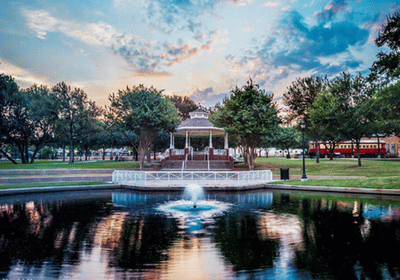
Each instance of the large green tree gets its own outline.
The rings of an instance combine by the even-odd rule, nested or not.
[[[180,96],[175,95],[171,96],[167,96],[167,97],[175,106],[178,110],[179,115],[183,121],[189,118],[189,113],[195,110],[199,107],[193,100],[186,96]]]
[[[311,76],[312,77],[298,78],[291,84],[283,95],[283,103],[288,109],[285,121],[290,125],[296,125],[300,123],[300,121],[304,120],[306,124],[306,133],[311,136],[318,143],[320,136],[320,127],[312,125],[309,120],[309,111],[315,107],[314,102],[317,97],[326,89],[329,80],[325,77]],[[317,153],[316,162],[319,163],[319,149],[317,149]]]
[[[0,100],[1,104],[0,115],[1,122],[0,129],[3,141],[16,147],[21,155],[21,160],[23,164],[28,163],[33,163],[35,158],[38,153],[52,138],[56,115],[55,111],[56,107],[50,95],[47,87],[35,85],[25,90],[20,90],[13,79],[9,76],[1,75],[0,80]],[[2,153],[15,163],[17,162],[5,153]],[[33,148],[33,152],[29,151]]]
[[[322,128],[329,128],[336,131],[344,136],[345,138],[354,140],[356,144],[358,159],[358,166],[361,167],[361,160],[359,151],[361,138],[370,136],[372,131],[369,119],[367,118],[369,107],[365,105],[372,95],[372,90],[365,78],[361,74],[354,77],[347,73],[343,73],[337,77],[329,84],[329,88],[319,97],[316,99],[314,108],[311,113],[312,119],[318,123]]]
[[[142,85],[129,87],[124,90],[120,90],[116,93],[110,94],[109,99],[111,103],[110,112],[107,116],[121,129],[134,132],[139,141],[139,160],[141,170],[144,166],[144,160],[147,150],[150,148],[156,134],[161,130],[168,132],[173,132],[176,128],[180,121],[178,111],[170,101],[162,95],[162,91],[158,90],[153,87],[148,88]]]
[[[11,101],[12,96],[18,93],[19,87],[11,76],[0,74],[0,139],[1,143],[0,148],[0,153],[11,161],[15,164],[17,164],[13,157],[9,155],[5,149],[6,145],[10,143],[10,129],[8,125],[9,121],[8,120],[9,114],[8,112]]]
[[[387,21],[386,23],[379,32],[378,36],[375,41],[375,42],[378,47],[387,46],[391,50],[387,53],[383,51],[379,52],[377,56],[377,60],[373,64],[371,71],[371,77],[376,80],[380,79],[384,81],[390,80],[393,78],[398,78],[400,75],[400,13],[396,12],[394,14],[387,16]]]
[[[288,158],[290,158],[290,148],[299,147],[301,147],[301,134],[297,131],[295,127],[279,127],[276,132],[274,138],[274,146],[277,148],[284,149],[282,150],[287,150],[288,154]]]
[[[320,141],[324,143],[328,150],[330,154],[330,159],[333,160],[334,150],[337,144],[344,139],[341,129],[340,122],[341,124],[341,118],[347,118],[341,115],[342,112],[337,112],[338,108],[341,106],[339,97],[326,92],[318,96],[315,101],[314,104],[315,107],[309,112],[309,124],[313,127],[319,127]]]
[[[56,84],[52,89],[52,96],[56,101],[56,105],[59,110],[57,117],[56,130],[58,134],[67,136],[69,144],[69,163],[74,163],[74,150],[76,145],[80,143],[81,140],[90,134],[96,133],[99,124],[94,120],[102,114],[100,108],[96,106],[95,102],[91,101],[83,90],[79,88],[72,88],[63,82]]]
[[[278,111],[273,101],[273,95],[267,95],[264,90],[260,89],[250,78],[242,88],[237,87],[231,93],[230,97],[224,99],[222,106],[217,109],[209,118],[216,126],[224,128],[227,133],[239,136],[241,147],[243,151],[244,159],[250,170],[254,170],[254,159],[255,153],[254,149],[261,143],[262,137],[272,134],[277,128],[280,121],[277,115]]]
[[[376,118],[377,126],[377,130],[381,133],[388,132],[400,137],[400,82],[390,85],[375,91],[373,102],[371,106],[371,111],[372,109],[371,115]],[[378,112],[379,114],[374,113]]]
[[[36,156],[45,145],[53,141],[53,137],[55,130],[56,121],[58,116],[58,108],[56,102],[56,100],[52,97],[51,92],[46,86],[40,86],[34,85],[24,91],[28,100],[29,120],[35,126],[32,136],[31,134],[32,139],[30,144],[35,146],[30,162],[33,163]]]

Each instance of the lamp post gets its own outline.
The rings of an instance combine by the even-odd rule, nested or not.
[[[302,132],[302,150],[303,168],[303,173],[301,179],[301,181],[305,181],[308,180],[305,171],[305,139],[304,135],[305,127],[305,123],[303,119],[300,123],[300,125]]]

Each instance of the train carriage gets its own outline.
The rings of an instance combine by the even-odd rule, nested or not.
[[[351,157],[352,155],[357,156],[357,147],[355,142],[349,141],[345,141],[337,143],[333,151],[336,156]],[[379,153],[378,146],[378,140],[361,140],[360,145],[360,153],[361,157],[377,157]],[[328,155],[330,154],[330,143],[320,141],[319,144],[319,151],[321,156]],[[309,147],[309,152],[311,157],[315,156],[317,151],[316,142],[310,142]],[[385,141],[379,141],[380,151],[381,156],[384,157],[386,154]]]

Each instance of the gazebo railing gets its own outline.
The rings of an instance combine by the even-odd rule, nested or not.
[[[123,184],[137,186],[185,186],[191,183],[197,183],[200,185],[213,185],[217,186],[222,185],[226,186],[264,184],[273,181],[272,176],[272,172],[269,170],[247,171],[192,171],[137,171],[115,170],[112,175],[112,179],[113,183]]]
[[[214,149],[213,154],[215,155],[219,155],[226,156],[228,151],[225,149]]]
[[[172,155],[184,155],[185,154],[184,149],[173,149],[172,151]]]

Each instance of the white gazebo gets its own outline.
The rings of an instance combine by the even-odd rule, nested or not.
[[[216,127],[208,120],[209,114],[200,109],[197,109],[189,113],[190,118],[180,123],[175,133],[171,133],[170,141],[169,158],[171,160],[202,160],[206,159],[211,160],[229,160],[228,134],[221,128]],[[209,146],[203,151],[195,153],[191,147],[190,142],[191,137],[209,137]],[[213,136],[224,136],[225,138],[224,149],[214,149],[213,144]],[[184,149],[175,149],[175,136],[185,136],[185,145]]]

